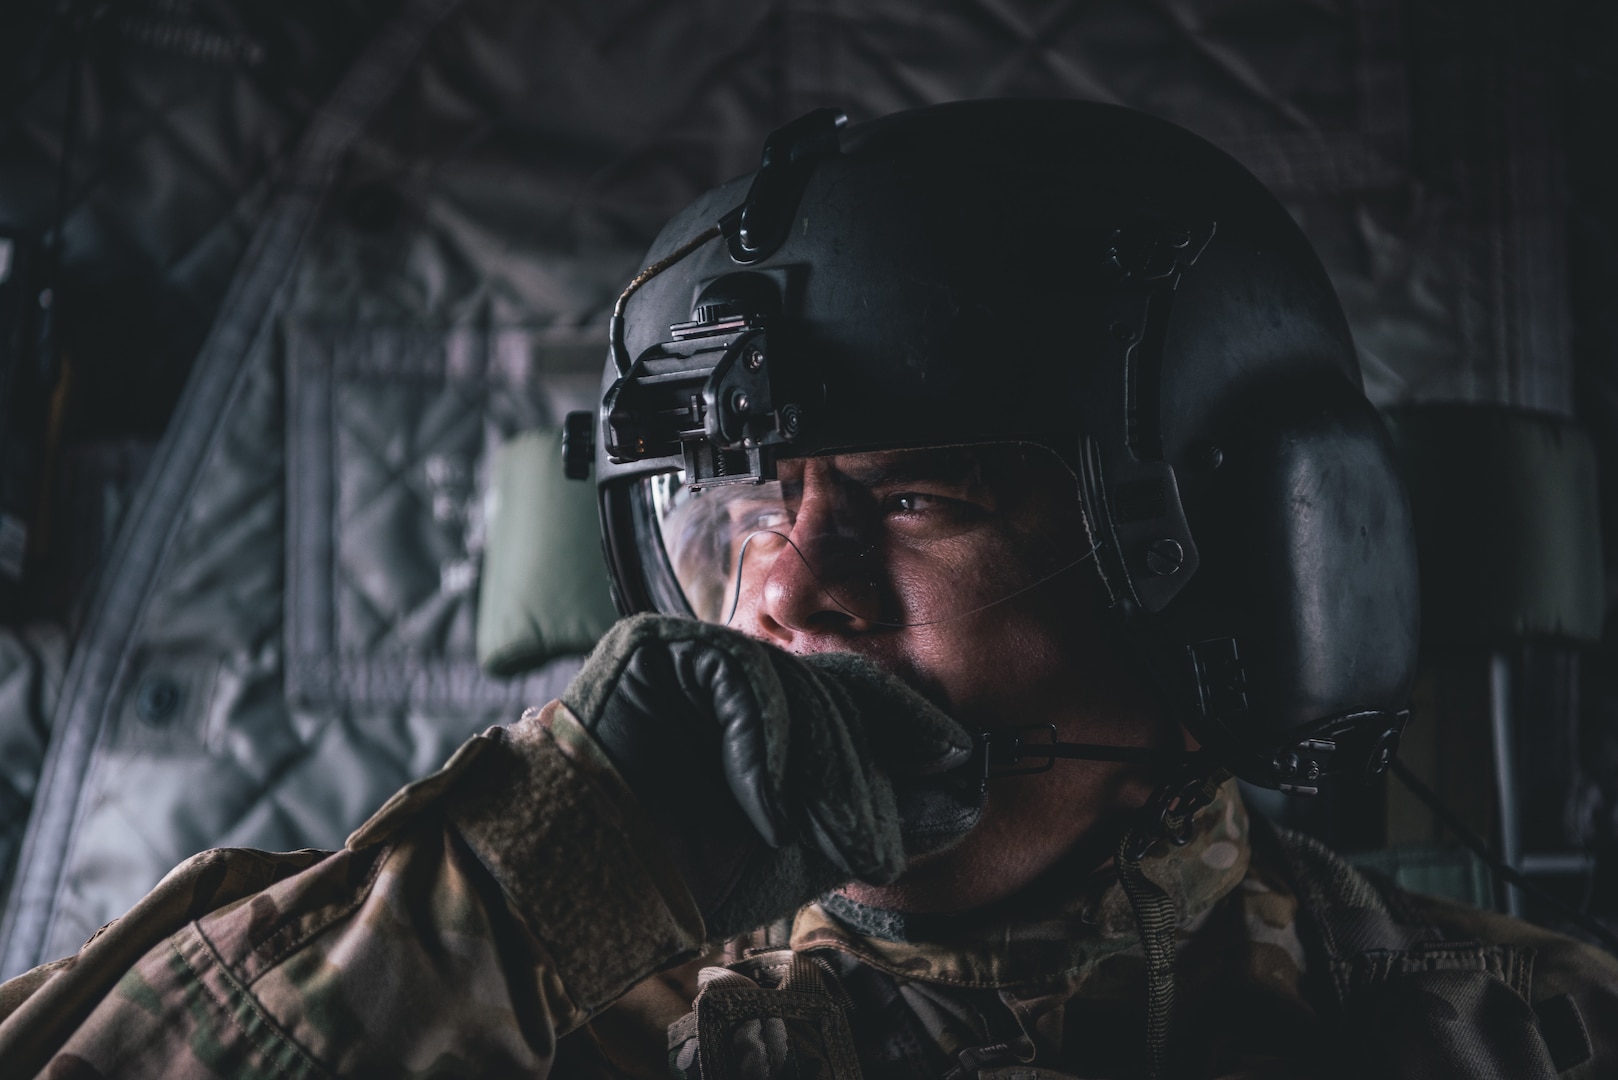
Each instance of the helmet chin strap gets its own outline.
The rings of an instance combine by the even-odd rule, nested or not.
[[[1129,820],[1115,855],[1115,866],[1133,914],[1147,966],[1147,1020],[1146,1075],[1152,1080],[1167,1076],[1170,1061],[1174,994],[1173,956],[1178,915],[1172,897],[1143,871],[1142,859],[1162,839],[1180,847],[1191,841],[1196,813],[1211,803],[1232,773],[1207,752],[1064,742],[1057,741],[1054,723],[985,732],[978,736],[985,788],[992,777],[1039,773],[1051,769],[1056,759],[1108,761],[1153,766],[1170,776]]]
[[[1147,1016],[1146,1076],[1151,1080],[1168,1076],[1172,1046],[1172,1027],[1175,986],[1173,965],[1178,914],[1172,897],[1143,871],[1142,860],[1155,843],[1163,838],[1180,847],[1191,839],[1195,814],[1213,801],[1220,787],[1231,774],[1207,755],[1191,755],[1202,760],[1185,766],[1177,778],[1162,785],[1132,821],[1122,837],[1114,860],[1119,880],[1130,903],[1146,962]]]
[[[1035,724],[980,733],[978,739],[984,770],[984,781],[1001,776],[1034,774],[1049,771],[1057,759],[1105,761],[1153,766],[1183,774],[1199,765],[1214,767],[1213,757],[1202,751],[1172,750],[1146,747],[1064,742],[1057,741],[1055,724]]]

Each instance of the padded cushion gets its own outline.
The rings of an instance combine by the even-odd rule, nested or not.
[[[485,513],[488,536],[483,563],[476,633],[477,658],[486,671],[505,677],[527,671],[558,655],[588,651],[616,618],[600,544],[594,483],[567,480],[561,466],[560,429],[542,428],[520,435],[502,446],[495,460]]]

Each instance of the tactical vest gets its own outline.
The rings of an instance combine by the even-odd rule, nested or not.
[[[1554,1080],[1558,1073],[1590,1060],[1592,1046],[1575,1002],[1565,994],[1533,1006],[1527,1001],[1534,958],[1533,949],[1446,938],[1443,931],[1413,916],[1396,889],[1374,882],[1309,837],[1275,828],[1255,817],[1253,841],[1280,853],[1300,899],[1299,930],[1328,975],[1333,999],[1320,1004],[1339,1037],[1322,1046],[1318,1062],[1298,1063],[1316,1073],[1422,1080]],[[784,946],[764,950],[728,966],[703,969],[693,1010],[669,1028],[669,1066],[676,1080],[854,1080],[863,1076],[847,1014],[852,1002],[831,962]],[[1078,1080],[1072,1075],[1026,1062],[1031,1047],[1012,1040],[964,1050],[941,1073],[923,1057],[919,1039],[911,1074],[940,1075],[946,1080]]]

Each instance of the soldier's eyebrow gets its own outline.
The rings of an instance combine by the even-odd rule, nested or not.
[[[985,483],[984,471],[977,455],[965,451],[947,450],[940,451],[898,452],[851,456],[837,460],[837,471],[852,481],[868,487],[887,487],[926,482],[957,486],[975,486]]]

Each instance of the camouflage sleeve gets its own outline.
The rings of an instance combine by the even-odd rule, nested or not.
[[[333,855],[207,852],[178,869],[134,910],[91,940],[75,959],[0,987],[0,1007],[12,1010],[0,1026],[0,1076],[217,1077],[444,1074],[544,1076],[560,1039],[651,972],[696,954],[704,932],[699,914],[628,791],[564,706],[554,703],[509,727],[470,739],[441,771],[401,791]]]
[[[1446,928],[1453,936],[1467,936],[1486,943],[1507,944],[1532,950],[1533,962],[1528,996],[1543,1035],[1552,1049],[1559,1076],[1567,1080],[1583,1080],[1618,1076],[1618,958],[1597,947],[1517,919],[1418,894],[1405,894],[1405,899],[1426,920]]]

